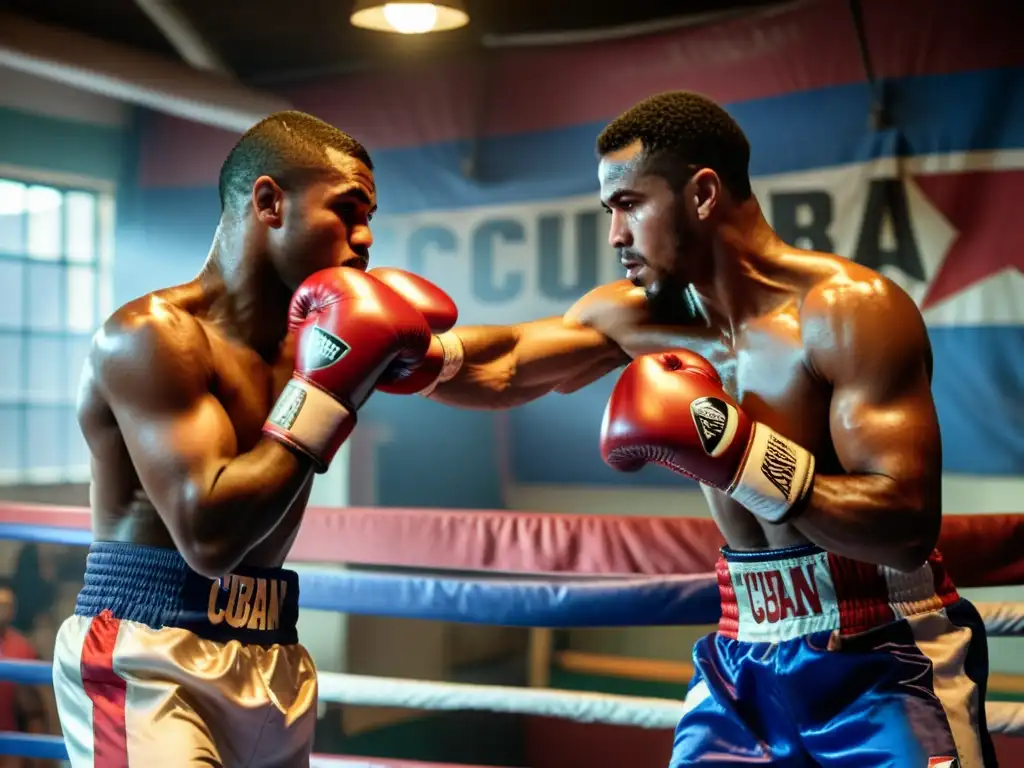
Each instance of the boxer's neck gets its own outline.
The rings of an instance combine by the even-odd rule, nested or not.
[[[762,315],[769,307],[777,304],[779,296],[791,287],[780,280],[779,254],[785,246],[765,219],[756,199],[752,198],[731,211],[716,231],[710,244],[709,255],[711,266],[706,280],[694,282],[693,287],[709,315],[712,324],[732,334],[738,326],[750,318]]]
[[[210,318],[223,327],[233,336],[248,345],[269,362],[275,360],[288,329],[288,311],[291,294],[267,259],[257,257],[258,251],[249,247],[240,231],[219,225],[208,258],[198,278],[210,300],[209,309]]]

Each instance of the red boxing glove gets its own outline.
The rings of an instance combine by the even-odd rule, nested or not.
[[[456,334],[448,332],[458,320],[458,310],[453,300],[441,289],[429,281],[415,274],[398,269],[381,267],[370,270],[369,274],[390,286],[422,314],[435,334],[441,334],[432,339],[429,350],[422,360],[412,366],[397,362],[386,370],[377,386],[380,391],[399,395],[429,394],[437,384],[453,377],[461,367],[464,357],[464,351],[460,340]]]
[[[636,471],[648,463],[655,463],[724,491],[756,515],[769,522],[778,523],[785,520],[811,491],[815,467],[814,455],[760,422],[753,422],[724,391],[719,378],[710,363],[694,353],[681,351],[639,357],[626,368],[613,389],[604,416],[601,434],[601,452],[606,463],[619,471]]]
[[[411,367],[423,359],[431,342],[431,330],[424,316],[388,286],[358,269],[339,267],[319,271],[305,280],[293,296],[290,308],[290,327],[297,336],[295,371],[264,425],[263,432],[312,458],[319,473],[324,471],[356,425],[356,410],[364,404],[384,370],[396,360]]]

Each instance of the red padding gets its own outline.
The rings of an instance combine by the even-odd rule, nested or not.
[[[309,509],[289,559],[298,562],[351,563],[458,570],[481,570],[529,573],[620,574],[711,574],[723,539],[711,518],[664,518],[621,516],[594,516],[512,511],[381,508]],[[962,587],[1024,584],[1024,515],[946,515],[939,546],[955,583]],[[18,504],[1,504],[0,522],[81,529],[89,529],[90,517],[86,509]]]
[[[1014,585],[1024,584],[1024,514],[1001,514],[995,515],[979,514],[975,515],[949,515],[944,517],[939,545],[945,564],[957,585],[967,587]]]

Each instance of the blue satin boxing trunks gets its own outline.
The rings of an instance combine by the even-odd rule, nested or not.
[[[723,610],[718,631],[698,641],[693,650],[694,673],[675,735],[671,768],[700,764],[727,765],[818,766],[841,768],[905,767],[990,768],[997,764],[984,717],[988,661],[985,626],[973,605],[959,596],[936,552],[922,568],[910,573],[850,560],[809,545],[779,550],[743,553],[724,549],[716,567]]]

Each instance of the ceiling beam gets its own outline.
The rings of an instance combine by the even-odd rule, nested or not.
[[[174,0],[135,0],[136,5],[140,8],[174,48],[186,63],[198,70],[213,72],[228,77],[232,77],[232,73],[212,45],[199,32]]]
[[[482,45],[489,49],[558,46],[610,42],[623,39],[712,24],[740,17],[748,17],[756,14],[769,15],[787,11],[816,0],[781,0],[774,4],[758,0],[751,4],[737,4],[724,9],[655,18],[648,20],[604,27],[594,27],[587,29],[566,29],[557,31],[508,34],[484,34],[481,39]]]
[[[0,65],[189,120],[236,132],[243,132],[270,113],[291,107],[283,98],[246,87],[216,74],[198,71],[181,63],[121,45],[107,42],[70,30],[49,26],[5,12],[0,12]]]

